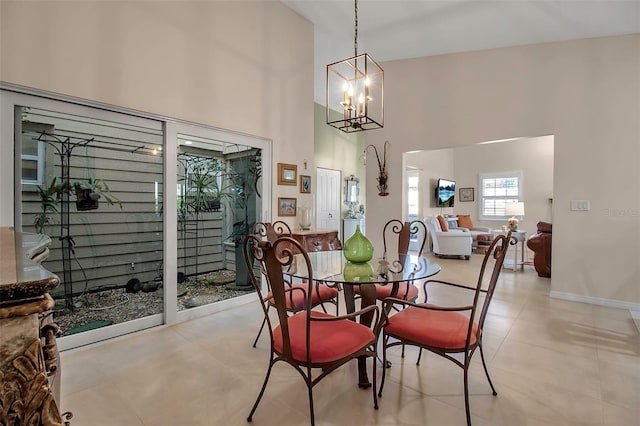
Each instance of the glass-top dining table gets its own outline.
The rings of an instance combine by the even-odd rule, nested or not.
[[[355,312],[355,286],[359,286],[358,291],[361,297],[361,304],[363,308],[376,303],[376,292],[374,284],[393,286],[391,290],[391,297],[397,296],[400,284],[405,283],[411,284],[439,273],[441,269],[437,263],[423,257],[410,254],[392,255],[388,254],[381,258],[375,258],[365,263],[352,263],[345,258],[341,250],[331,251],[308,252],[313,272],[313,281],[334,285],[339,283],[343,287],[347,313]],[[290,277],[302,280],[308,280],[308,275],[304,258],[299,254],[294,256],[292,264],[283,272]],[[371,387],[366,371],[365,358],[359,358],[358,362],[359,376],[359,386],[363,388]],[[360,323],[370,327],[373,319],[373,312],[361,316]]]

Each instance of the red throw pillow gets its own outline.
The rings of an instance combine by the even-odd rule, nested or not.
[[[466,228],[470,230],[473,229],[472,219],[471,221],[470,215],[457,215],[458,223],[458,227]]]
[[[438,214],[437,219],[443,232],[448,232],[448,227],[447,222],[444,218],[443,216],[439,215]]]

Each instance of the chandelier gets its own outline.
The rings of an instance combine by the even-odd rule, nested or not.
[[[355,53],[353,57],[327,65],[326,80],[326,118],[327,124],[348,133],[380,128],[384,126],[383,90],[384,80],[384,71],[367,53],[358,55],[358,2],[355,0],[354,49]]]

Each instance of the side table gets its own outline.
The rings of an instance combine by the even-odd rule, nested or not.
[[[521,271],[524,270],[525,258],[524,260],[526,238],[527,232],[522,230],[512,231],[512,237],[517,238],[517,243],[512,247],[513,253],[513,259],[505,258],[503,267],[509,268],[516,272],[519,266]],[[495,229],[491,232],[493,236],[499,235],[505,235],[508,233],[499,229]]]

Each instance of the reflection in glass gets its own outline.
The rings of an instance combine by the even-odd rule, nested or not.
[[[242,250],[242,243],[246,235],[251,232],[261,210],[261,195],[259,191],[261,175],[261,150],[250,147],[189,135],[179,134],[177,190],[178,232],[178,309],[183,310],[238,296],[253,290]]]

